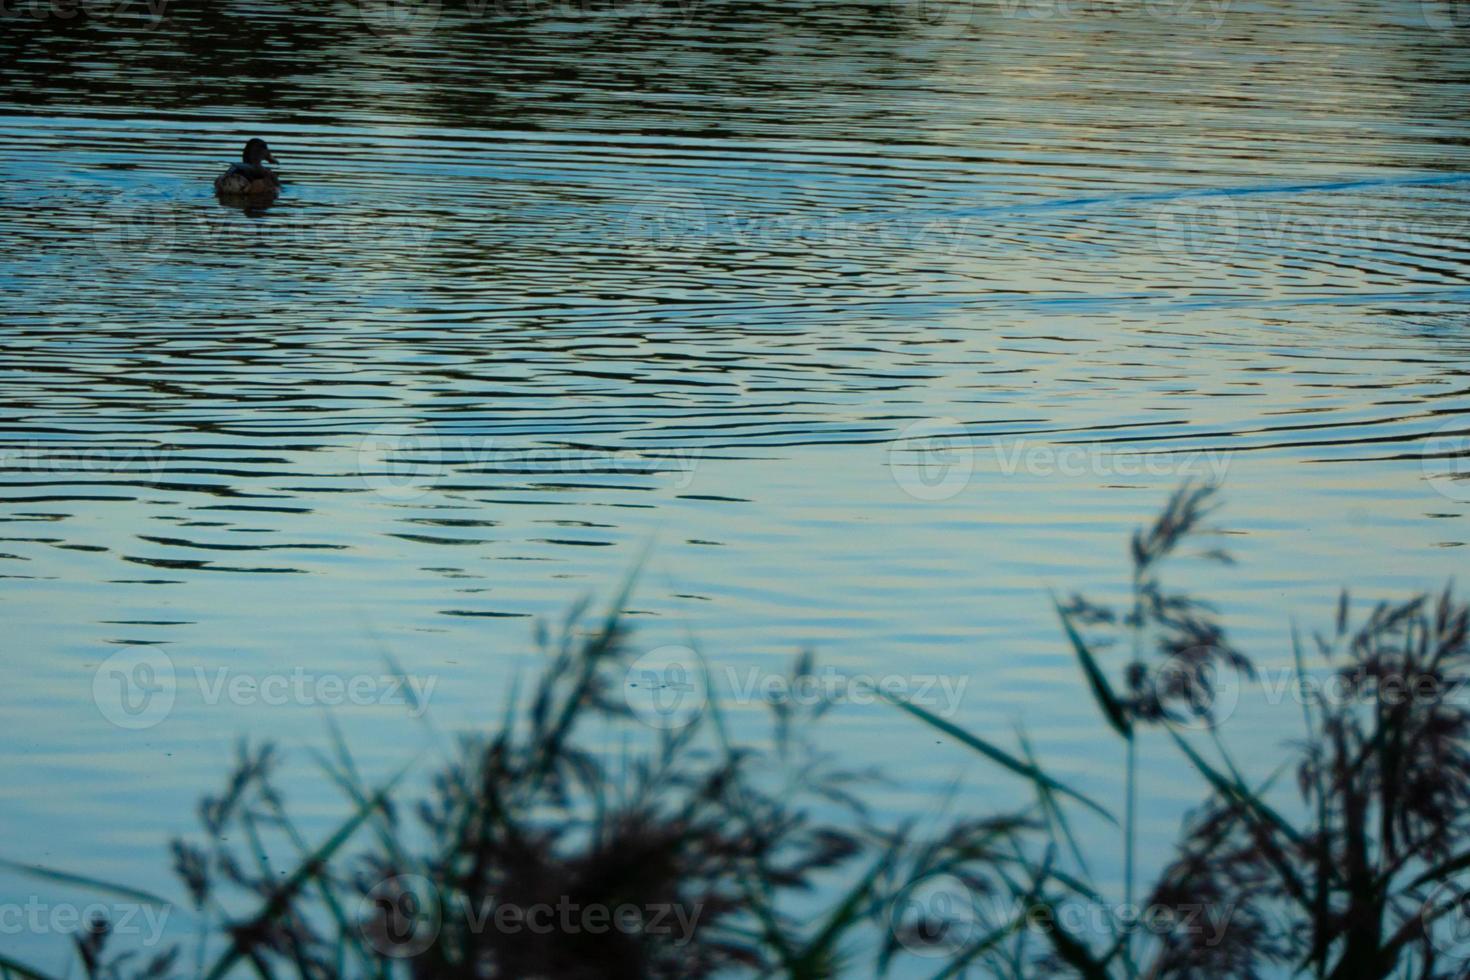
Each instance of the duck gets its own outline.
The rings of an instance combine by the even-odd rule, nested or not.
[[[252,138],[246,143],[242,153],[242,162],[232,164],[225,173],[216,178],[214,185],[217,194],[235,197],[256,197],[274,195],[281,185],[278,175],[263,165],[262,161],[277,163],[266,142],[259,138]]]

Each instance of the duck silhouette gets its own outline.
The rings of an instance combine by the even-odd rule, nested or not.
[[[216,192],[222,196],[237,198],[246,197],[266,197],[275,195],[280,189],[281,183],[277,174],[264,166],[263,161],[277,163],[266,142],[258,138],[252,138],[245,145],[242,155],[242,161],[231,165],[225,173],[216,178],[214,185]]]

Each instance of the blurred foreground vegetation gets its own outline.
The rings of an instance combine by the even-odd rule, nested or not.
[[[1291,641],[1300,689],[1300,731],[1273,772],[1249,772],[1232,757],[1214,712],[1219,684],[1255,674],[1206,603],[1163,584],[1166,561],[1209,532],[1212,488],[1184,487],[1131,542],[1131,602],[1118,609],[1075,596],[1056,603],[1061,625],[1107,729],[1124,744],[1119,815],[1048,775],[1021,734],[1014,749],[985,740],[918,705],[890,696],[894,709],[981,754],[1022,789],[1015,812],[966,815],[938,831],[918,832],[922,815],[886,823],[863,804],[871,777],[818,750],[808,735],[830,705],[771,704],[772,737],[759,748],[734,742],[715,699],[688,725],[661,731],[645,753],[609,752],[588,737],[588,724],[635,724],[620,692],[630,659],[623,592],[600,620],[577,608],[545,646],[548,662],[529,691],[512,694],[499,730],[461,736],[424,799],[407,799],[398,778],[369,786],[340,735],[318,764],[343,795],[343,822],[326,840],[306,840],[273,782],[279,758],[270,745],[243,745],[223,790],[201,802],[199,839],[172,843],[173,865],[202,926],[192,946],[134,950],[100,918],[75,936],[76,962],[60,973],[98,978],[252,975],[269,978],[533,978],[928,976],[1155,978],[1294,976],[1347,979],[1466,975],[1464,879],[1470,859],[1470,712],[1459,698],[1470,664],[1466,606],[1447,593],[1355,613],[1345,592],[1330,630]],[[1202,800],[1183,825],[1173,858],[1155,882],[1135,882],[1138,739],[1169,740],[1200,775]],[[1105,894],[1092,880],[1071,826],[1077,819],[1112,822],[1127,873],[1121,894]],[[10,864],[38,877],[167,904],[168,900],[47,868]],[[3,955],[0,976],[51,977]],[[792,666],[793,682],[814,670],[806,655]],[[1326,670],[1335,685],[1305,684]],[[1220,550],[1191,555],[1227,563]]]

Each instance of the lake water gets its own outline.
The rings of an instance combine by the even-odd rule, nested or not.
[[[1186,478],[1221,480],[1233,567],[1180,565],[1262,667],[1287,664],[1289,622],[1326,623],[1341,584],[1363,597],[1402,597],[1464,571],[1470,531],[1470,7],[1454,0],[1187,0],[759,3],[538,0],[344,5],[126,0],[72,7],[24,0],[4,12],[0,240],[0,578],[7,750],[0,760],[0,854],[175,892],[163,847],[218,781],[238,735],[278,738],[295,760],[284,781],[315,828],[342,811],[303,749],[323,743],[326,702],[371,773],[384,773],[438,743],[436,732],[495,722],[511,677],[534,667],[533,625],[589,594],[605,599],[646,553],[632,605],[638,651],[697,644],[735,688],[779,671],[805,646],[834,669],[930,688],[931,707],[1006,745],[1021,722],[1054,773],[1116,806],[1121,762],[1054,621],[1047,589],[1121,596],[1128,535]],[[823,722],[824,743],[899,774],[881,806],[929,808],[959,776],[959,811],[1019,804],[1024,787],[881,706],[851,705]],[[1144,865],[1162,864],[1184,808],[1205,792],[1170,745],[1144,744]],[[210,181],[254,134],[269,138],[288,186],[274,207],[250,214],[217,203]],[[1245,691],[1225,735],[1264,778],[1300,715]],[[428,724],[383,682],[385,650],[422,689]],[[1115,832],[1081,821],[1104,881],[1116,877]],[[109,682],[168,679],[169,700],[118,702]],[[54,959],[65,937],[28,934],[3,947]],[[764,732],[756,704],[724,690],[743,733]],[[3,877],[5,892],[46,893],[37,883]]]

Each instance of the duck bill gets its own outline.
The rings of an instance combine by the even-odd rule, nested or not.
[[[272,164],[278,164],[277,159],[271,153],[267,152],[264,158],[267,161]]]

